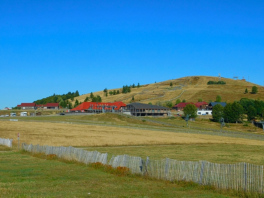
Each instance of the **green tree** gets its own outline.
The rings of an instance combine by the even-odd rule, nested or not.
[[[117,90],[116,94],[120,94],[120,92],[121,91]]]
[[[94,97],[93,91],[92,93],[91,91],[90,96],[89,98],[93,99]]]
[[[176,101],[176,105],[180,103],[181,103],[181,99],[180,101],[179,97]]]
[[[202,102],[203,101],[200,97],[198,100],[198,102]]]
[[[251,93],[254,94],[256,94],[258,92],[258,88],[255,86],[253,86],[252,89]]]
[[[102,100],[100,96],[98,94],[97,96],[92,98],[92,102],[102,102]]]
[[[246,87],[245,92],[246,95],[248,93],[248,89]]]
[[[187,101],[184,99],[181,101],[184,103]]]
[[[173,105],[171,101],[166,101],[165,103],[166,107],[172,108]]]
[[[173,85],[171,81],[170,83],[170,87],[174,86]]]
[[[134,96],[132,96],[132,101],[135,101]]]
[[[79,102],[77,98],[75,101],[74,107],[77,107],[79,104]]]
[[[84,101],[85,102],[89,101],[89,97],[86,97]]]
[[[220,118],[222,118],[224,114],[224,107],[222,105],[218,104],[213,107],[212,115],[213,119],[215,122],[219,122]]]
[[[255,118],[257,115],[257,111],[254,106],[250,105],[248,108],[247,113],[247,117],[248,121],[250,121],[254,119],[255,119]]]
[[[233,102],[235,103],[228,103],[224,108],[224,119],[228,122],[233,123],[237,123],[238,121],[242,121],[242,117],[244,112],[244,109],[242,105],[237,102]]]
[[[219,95],[217,95],[216,98],[216,102],[221,102],[222,100],[221,96]]]
[[[190,118],[194,118],[197,117],[197,107],[193,104],[187,104],[183,110],[185,116],[187,116],[189,113],[190,117]]]
[[[150,102],[147,104],[152,105],[152,103]]]

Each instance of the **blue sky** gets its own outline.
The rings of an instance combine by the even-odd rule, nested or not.
[[[82,94],[103,90],[105,88],[117,88],[135,83],[146,84],[195,75],[216,76],[220,73],[223,77],[233,78],[233,76],[244,77],[251,82],[264,86],[264,1],[224,0],[191,0],[187,1],[167,0],[132,0],[115,1],[105,0],[87,1],[76,0],[72,1],[62,0],[29,1],[23,0],[0,0],[0,64],[1,86],[0,109],[7,107],[13,107],[22,102],[30,102],[55,94],[61,94],[78,91]]]

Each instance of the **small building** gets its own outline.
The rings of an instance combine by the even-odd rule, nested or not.
[[[22,112],[21,111],[20,116],[27,116],[27,112]]]
[[[21,105],[17,105],[18,108],[25,109],[35,109],[36,108],[36,104],[34,103],[21,103]]]
[[[59,109],[59,103],[48,103],[44,105],[43,104],[43,109]]]
[[[224,107],[226,106],[226,103],[224,102],[210,102],[208,106],[208,109],[211,110],[212,110],[215,105],[219,104]]]
[[[170,109],[166,107],[159,106],[146,104],[138,103],[131,103],[126,106],[126,110],[129,111],[130,111],[131,115],[136,116],[166,116],[170,115]]]

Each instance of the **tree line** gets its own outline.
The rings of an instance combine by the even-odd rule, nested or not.
[[[232,123],[243,122],[243,121],[246,117],[248,121],[251,121],[257,118],[263,117],[264,113],[264,101],[259,100],[255,100],[246,98],[242,98],[240,101],[236,101],[232,103],[229,103],[224,107],[219,104],[215,105],[212,112],[212,116],[214,121],[219,122],[221,118],[225,118],[224,119],[225,122]]]

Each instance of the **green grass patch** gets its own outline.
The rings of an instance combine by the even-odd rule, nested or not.
[[[130,175],[125,176],[121,174],[111,173],[105,171],[98,167],[86,166],[78,163],[55,160],[48,160],[40,156],[34,157],[28,154],[10,151],[11,152],[0,152],[0,157],[1,161],[0,166],[0,190],[1,194],[0,197],[220,197],[232,197],[227,195],[221,194],[211,189],[200,189],[199,185],[180,184],[151,179]]]

